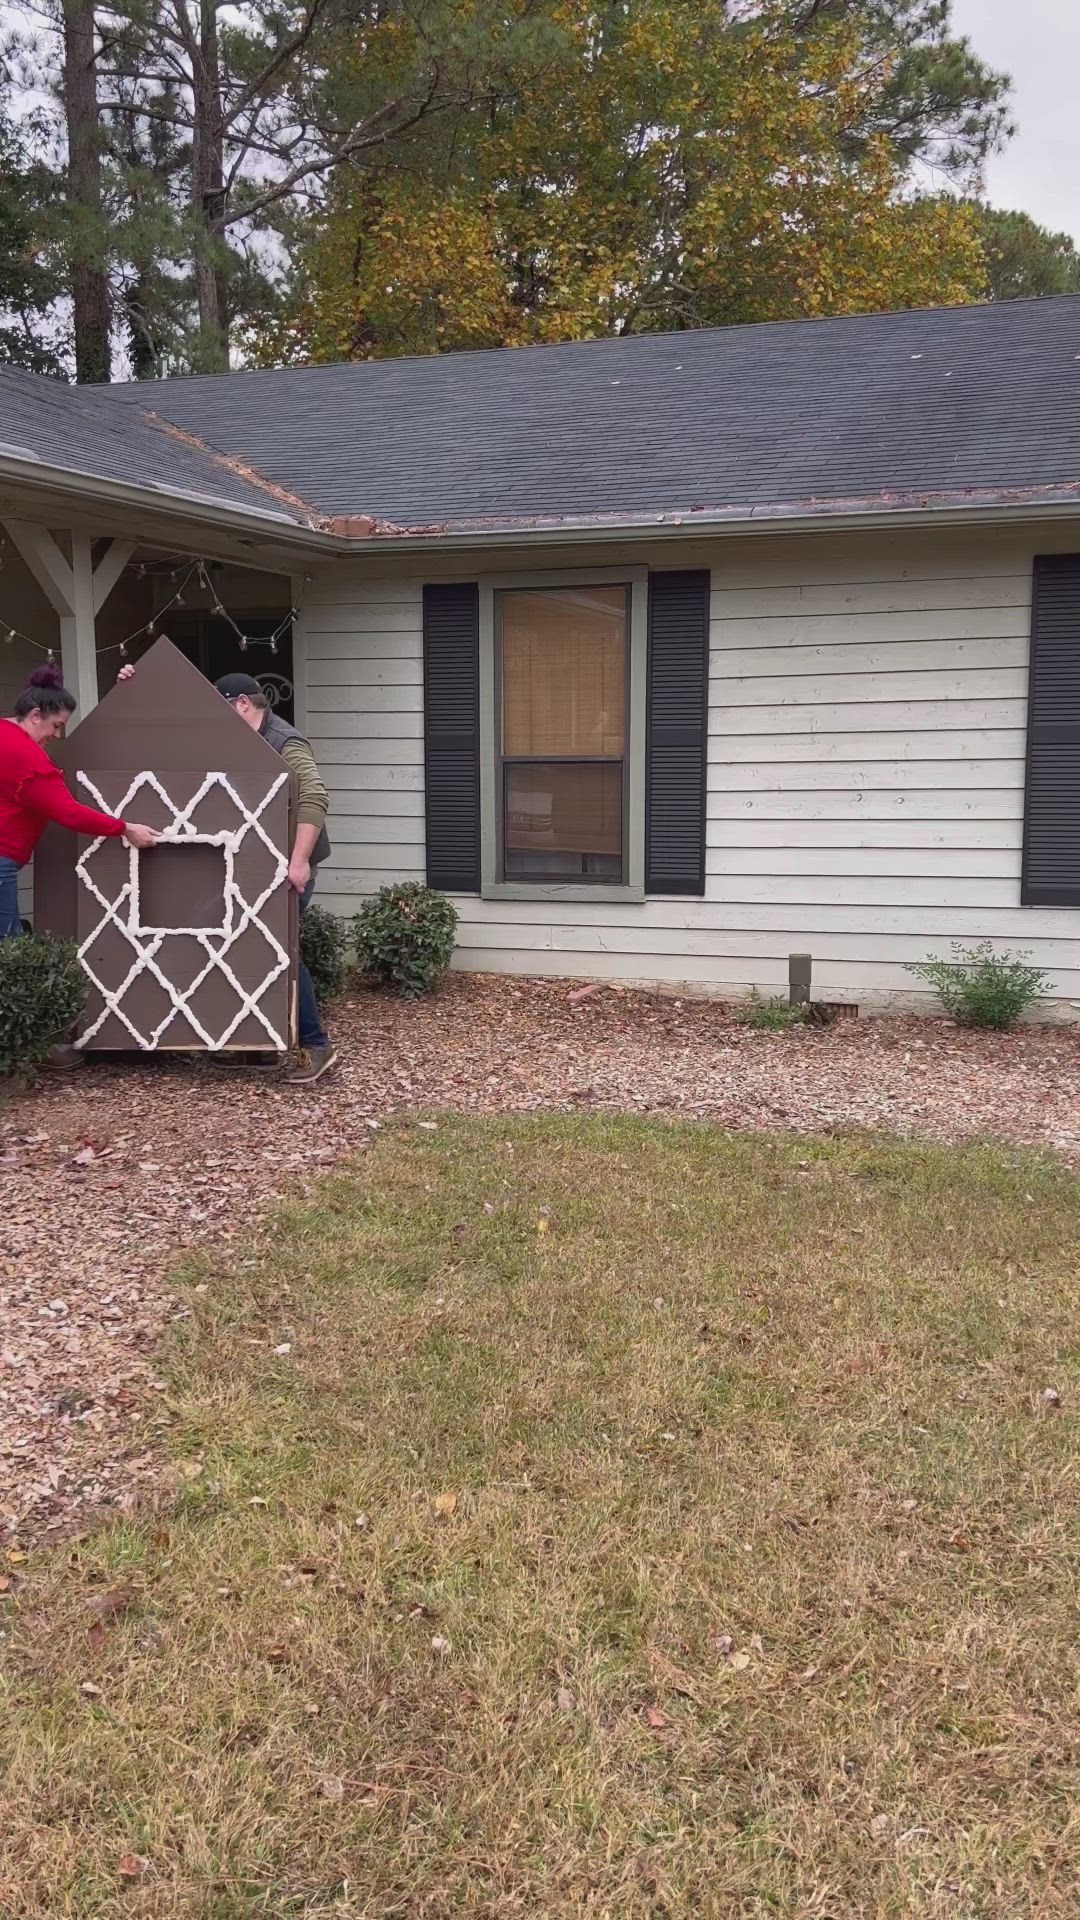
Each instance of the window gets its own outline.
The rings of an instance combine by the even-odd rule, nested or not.
[[[700,897],[705,887],[709,570],[661,570],[621,563],[617,569],[576,569],[423,585],[426,876],[431,885],[492,900],[641,903],[648,893]]]
[[[232,852],[221,843],[228,836],[191,834],[181,841],[163,842],[146,854],[130,848],[131,877],[129,928],[135,934],[199,931],[228,934],[232,921]]]
[[[625,763],[629,716],[630,588],[619,584],[502,590],[495,598],[500,871],[505,881],[625,883],[627,841]]]

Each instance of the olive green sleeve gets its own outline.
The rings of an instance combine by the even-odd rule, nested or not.
[[[329,805],[329,796],[310,747],[303,738],[289,738],[283,746],[281,756],[297,779],[298,793],[298,824],[309,825],[321,829],[325,826]]]

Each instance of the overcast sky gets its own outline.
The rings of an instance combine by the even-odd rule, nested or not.
[[[1003,153],[992,158],[987,167],[988,199],[992,205],[1023,210],[1052,230],[1070,232],[1080,243],[1080,117],[1076,111],[1080,89],[1080,0],[952,0],[953,23],[987,62],[1010,73],[1014,82],[1013,115],[1018,131]]]

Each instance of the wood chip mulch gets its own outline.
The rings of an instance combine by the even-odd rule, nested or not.
[[[70,1078],[46,1080],[0,1105],[0,1539],[58,1538],[103,1509],[126,1509],[161,1477],[154,1409],[164,1386],[155,1371],[154,1353],[166,1324],[183,1312],[166,1276],[185,1248],[235,1250],[274,1195],[304,1190],[328,1165],[364,1146],[387,1116],[408,1111],[628,1110],[706,1117],[728,1128],[817,1132],[872,1128],[948,1142],[983,1136],[1048,1149],[1080,1164],[1080,1028],[1028,1027],[1008,1037],[961,1032],[943,1022],[906,1019],[842,1022],[828,1028],[774,1036],[737,1027],[717,1003],[604,989],[584,994],[571,983],[454,976],[433,999],[415,1005],[361,992],[335,1015],[341,1064],[331,1079],[306,1092],[289,1091],[260,1076],[227,1076],[204,1060],[160,1059],[88,1066]]]

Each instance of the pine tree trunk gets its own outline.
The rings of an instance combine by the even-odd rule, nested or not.
[[[218,63],[217,0],[200,0],[200,62],[194,76],[194,106],[192,196],[196,235],[194,273],[199,322],[199,364],[202,371],[226,371],[228,367],[228,290],[224,238],[223,132]]]
[[[104,383],[111,378],[110,313],[109,285],[103,257],[101,134],[97,89],[94,0],[64,0],[64,99],[68,148],[68,190],[72,216],[71,271],[76,378],[79,383]]]

